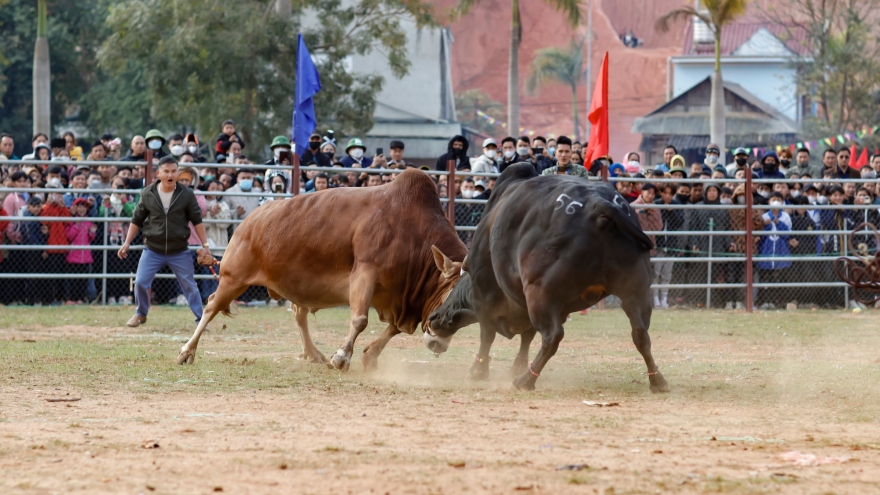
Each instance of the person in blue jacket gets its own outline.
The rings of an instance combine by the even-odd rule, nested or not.
[[[756,265],[761,283],[778,283],[787,281],[787,270],[793,264],[789,261],[777,261],[773,258],[790,256],[789,240],[792,223],[790,215],[782,210],[783,202],[782,193],[775,192],[771,195],[769,203],[772,208],[762,215],[764,230],[772,233],[763,237],[759,247],[758,261]],[[786,301],[781,297],[785,291],[774,288],[759,290],[759,305],[764,309],[771,309],[783,306]]]

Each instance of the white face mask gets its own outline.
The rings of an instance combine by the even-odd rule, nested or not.
[[[730,198],[721,198],[720,200],[720,204],[728,205],[732,204],[732,199]]]
[[[527,147],[519,147],[521,148],[517,148],[517,152],[520,156],[524,157],[529,155],[529,148]]]
[[[170,147],[170,150],[173,155],[178,156],[182,154],[185,148],[181,145],[174,145]]]
[[[770,206],[779,208],[778,207],[782,204],[780,201],[771,201],[770,204]]]
[[[151,140],[147,143],[148,147],[152,150],[158,150],[162,147],[162,143],[161,141],[157,139],[152,139],[154,140]]]
[[[765,199],[770,197],[770,192],[765,190],[761,191],[758,191],[758,194]]]
[[[470,199],[473,198],[474,194],[474,190],[470,190],[469,189],[465,190],[461,190],[462,198],[466,199]]]
[[[251,188],[252,193],[253,192],[262,192],[263,189],[260,187],[255,186]]]
[[[47,186],[55,188],[57,187],[61,187],[61,182],[59,178],[52,178],[47,181]]]
[[[187,147],[188,151],[192,154],[196,154],[198,147],[194,145],[191,145]]]
[[[742,205],[743,205],[746,203],[746,199],[744,196],[741,196],[737,197],[737,204]]]
[[[631,167],[639,168],[640,166],[640,162],[638,161],[629,161],[628,164]]]
[[[505,159],[510,159],[517,153],[513,150],[508,150],[503,152],[503,155]]]
[[[813,205],[815,205],[817,202],[817,197],[815,196],[808,196],[808,202]]]
[[[359,148],[355,148],[350,151],[350,156],[356,160],[358,160],[362,158],[364,154],[363,150]]]
[[[485,150],[484,153],[485,156],[490,159],[494,159],[496,157],[497,153],[497,151],[495,150],[489,149],[491,150]]]
[[[796,198],[800,196],[801,195],[801,191],[798,189],[794,189],[790,191],[790,193],[791,197]]]
[[[717,163],[718,161],[718,156],[712,155],[707,155],[705,159],[705,163],[709,165],[713,165]]]

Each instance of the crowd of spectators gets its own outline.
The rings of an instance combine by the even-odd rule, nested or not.
[[[725,235],[723,231],[769,231],[769,235],[755,235],[755,282],[802,282],[804,286],[793,299],[787,291],[767,288],[756,292],[759,305],[776,308],[792,301],[819,306],[838,306],[844,303],[841,289],[808,288],[809,282],[836,281],[829,262],[817,261],[794,262],[760,258],[818,255],[839,256],[847,242],[844,235],[806,235],[788,232],[848,230],[863,222],[880,223],[880,200],[876,186],[880,155],[872,156],[869,167],[851,168],[848,148],[824,150],[820,161],[811,159],[811,150],[802,148],[793,155],[787,148],[778,155],[772,150],[753,160],[744,148],[735,150],[733,164],[721,165],[721,149],[709,144],[702,163],[688,164],[672,145],[664,150],[664,162],[656,165],[643,164],[639,152],[628,153],[621,164],[608,157],[584,164],[584,145],[564,136],[553,139],[525,136],[483,140],[481,149],[470,152],[467,138],[454,135],[433,168],[444,172],[451,162],[458,172],[472,172],[449,183],[446,175],[433,175],[440,198],[455,197],[456,226],[476,227],[498,174],[514,163],[528,162],[542,175],[567,174],[596,180],[606,170],[618,192],[635,206],[644,230],[658,232],[654,256],[668,260],[654,262],[655,284],[744,283],[744,267],[745,235]],[[100,273],[104,268],[104,252],[79,246],[121,245],[144,178],[146,150],[151,149],[154,163],[168,154],[179,159],[181,183],[205,193],[198,196],[213,254],[220,259],[237,223],[263,204],[295,191],[290,171],[260,166],[292,164],[292,142],[283,135],[271,140],[271,159],[258,164],[246,155],[247,146],[232,120],[223,121],[213,146],[200,142],[195,134],[165,136],[156,129],[132,138],[124,151],[121,139],[106,133],[85,151],[71,132],[53,140],[41,133],[33,137],[31,151],[18,162],[0,163],[0,182],[12,192],[0,192],[3,216],[22,218],[1,222],[3,245],[46,246],[29,250],[4,249],[0,272],[42,274],[47,276],[6,279],[0,289],[0,304],[80,304],[100,298],[100,280],[47,275]],[[380,148],[370,157],[362,140],[350,137],[343,148],[331,131],[311,134],[307,149],[300,151],[300,164],[338,169],[301,172],[299,193],[307,194],[333,188],[379,186],[393,181],[398,170],[414,167],[430,171],[431,166],[406,161],[404,141],[390,140],[387,154]],[[703,306],[707,303],[705,290],[659,290],[653,294],[657,309],[677,305]],[[105,297],[109,304],[132,304],[130,278],[108,278]],[[777,207],[754,210],[753,218],[745,218],[745,210],[661,208],[665,205],[744,205],[747,193],[756,204]],[[154,286],[154,301],[186,304],[175,282],[159,279]],[[133,274],[139,257],[133,252],[126,260],[106,256],[108,274]],[[712,306],[741,307],[742,289],[716,289]],[[18,161],[11,135],[0,134],[0,157]],[[772,184],[753,184],[751,192],[732,180],[746,176],[778,180]],[[731,261],[709,263],[681,262],[675,258],[729,257]],[[216,288],[216,280],[202,280],[199,287],[204,299]],[[132,166],[78,164],[82,160],[132,162]],[[853,209],[818,210],[809,206],[817,204],[853,205]],[[107,217],[120,221],[66,221],[61,217]],[[871,179],[866,184],[833,181],[851,178]],[[467,244],[473,232],[465,229],[459,234]],[[808,184],[788,179],[830,179]],[[58,189],[40,192],[14,191],[27,188]],[[701,233],[711,229],[723,233],[711,237]],[[261,298],[250,290],[243,299]],[[207,268],[197,266],[197,273],[208,274]],[[193,231],[190,244],[200,244]],[[61,249],[53,246],[72,246],[78,249]],[[107,193],[119,189],[129,193]],[[701,182],[677,181],[690,178]]]

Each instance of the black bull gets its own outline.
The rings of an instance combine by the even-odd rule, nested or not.
[[[497,333],[511,339],[515,334],[521,334],[522,344],[513,367],[516,388],[531,390],[544,367],[557,350],[564,335],[563,325],[568,314],[591,307],[610,294],[618,296],[631,324],[633,341],[646,363],[652,392],[667,391],[668,386],[653,359],[648,331],[652,310],[650,291],[651,275],[650,257],[651,241],[643,232],[630,206],[609,184],[560,175],[537,177],[531,164],[509,166],[499,178],[474,236],[471,248],[462,268],[465,272],[446,300],[429,318],[429,329],[438,339],[447,339],[464,326],[480,322],[481,345],[471,370],[472,378],[488,378],[489,351]],[[528,350],[537,330],[542,336],[541,347],[532,363],[528,365]]]

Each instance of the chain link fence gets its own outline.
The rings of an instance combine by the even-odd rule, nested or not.
[[[866,221],[880,224],[880,202],[874,194],[875,180],[836,181],[808,180],[728,180],[719,189],[752,188],[754,205],[740,204],[732,197],[729,205],[693,195],[682,203],[657,193],[657,204],[633,204],[641,221],[653,215],[660,219],[657,229],[644,228],[658,243],[653,257],[655,306],[670,307],[745,309],[753,300],[755,308],[778,309],[789,307],[837,308],[858,306],[849,287],[837,278],[833,265],[836,258],[852,255],[848,237],[853,228]],[[16,206],[0,217],[3,234],[0,267],[0,300],[2,304],[54,305],[71,303],[132,304],[132,285],[142,247],[137,237],[127,260],[115,256],[128,228],[128,218],[141,190],[120,188],[90,189],[22,188],[5,186],[0,188],[0,200]],[[195,191],[207,207],[204,222],[215,245],[212,250],[219,260],[242,215],[235,210],[244,203],[251,209],[264,202],[289,198],[292,194],[231,190]],[[469,246],[486,204],[486,199],[465,199],[460,192],[481,183],[490,188],[495,174],[426,171],[439,183],[442,204],[451,215],[461,240]],[[667,185],[678,193],[682,187],[713,182],[706,180],[609,178],[623,192],[649,182],[661,191]],[[166,270],[157,277],[152,289],[153,304],[180,302],[181,293],[173,274]],[[758,193],[762,184],[784,183],[789,191],[780,208],[771,208]],[[231,168],[287,174],[288,181],[295,167],[194,163],[195,168]],[[204,300],[216,289],[217,280],[209,269],[195,264],[198,283]],[[337,168],[299,167],[309,181],[319,172],[333,177],[353,170]],[[270,300],[265,289],[254,287],[242,296],[244,303],[265,304]],[[873,255],[877,248],[875,238],[867,232],[853,243],[865,254]],[[400,170],[364,169],[356,172],[381,176],[381,182],[391,181]],[[833,183],[853,183],[841,193],[831,193]],[[82,198],[87,203],[79,217],[73,203]],[[121,162],[117,165],[144,167],[143,163]],[[28,203],[32,197],[41,197],[40,206]],[[859,188],[864,184],[871,190],[868,196]],[[807,192],[808,185],[816,183],[817,188]],[[18,195],[15,201],[4,201],[11,195]],[[790,192],[796,189],[803,193],[795,197]],[[265,179],[264,190],[273,190]]]

